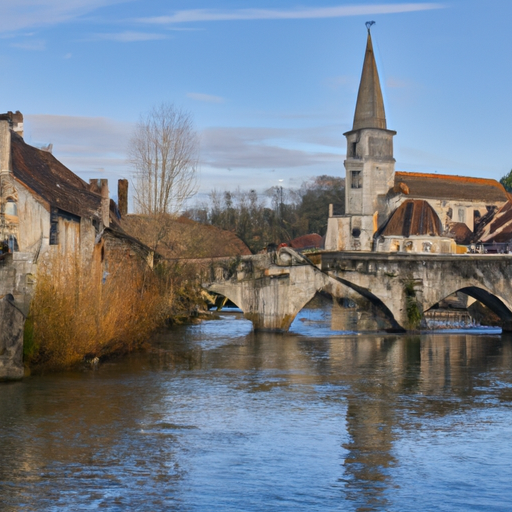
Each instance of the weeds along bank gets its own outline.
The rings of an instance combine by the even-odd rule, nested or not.
[[[149,338],[152,332],[171,318],[188,314],[200,297],[197,270],[190,265],[170,265],[160,262],[153,270],[143,262],[122,258],[110,262],[107,269],[90,264],[66,263],[53,258],[39,265],[35,291],[25,328],[24,345],[24,362],[33,372],[56,371],[72,367],[84,361],[133,350],[142,346]]]

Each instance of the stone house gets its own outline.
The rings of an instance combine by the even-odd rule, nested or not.
[[[128,235],[121,229],[119,222],[121,215],[127,213],[127,180],[119,180],[120,205],[116,205],[109,197],[108,181],[103,179],[87,183],[58,161],[49,151],[36,148],[25,143],[23,139],[23,117],[21,112],[0,114],[0,258],[3,264],[0,268],[2,275],[0,286],[0,298],[11,293],[17,305],[26,313],[30,301],[31,287],[38,263],[42,257],[53,255],[61,260],[89,262],[96,258],[99,265],[108,265],[108,257],[121,253],[145,258],[151,265],[152,257],[151,251],[139,241]]]
[[[387,129],[383,98],[372,44],[371,33],[368,29],[367,43],[352,130],[344,134],[347,140],[347,153],[345,162],[346,176],[345,192],[346,202],[345,215],[333,215],[333,207],[330,208],[325,245],[326,250],[352,250],[394,252],[398,251],[440,253],[453,253],[466,251],[458,249],[457,244],[470,240],[472,234],[478,231],[479,224],[487,219],[508,202],[509,196],[501,184],[494,180],[435,174],[402,172],[395,171],[395,160],[393,154],[393,138],[397,132]]]

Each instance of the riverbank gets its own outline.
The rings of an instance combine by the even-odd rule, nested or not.
[[[61,264],[55,260],[39,266],[37,285],[25,325],[24,342],[24,363],[27,370],[33,374],[60,371],[75,367],[86,361],[96,361],[116,355],[130,352],[143,346],[154,331],[167,323],[179,323],[196,314],[201,301],[199,284],[191,277],[195,275],[193,268],[184,268],[183,264],[178,268],[162,264],[151,270],[143,261],[134,261],[126,259],[109,263],[109,267],[99,275],[92,266]]]

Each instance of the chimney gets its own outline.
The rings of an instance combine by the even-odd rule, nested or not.
[[[17,133],[22,137],[23,137],[24,133],[23,120],[23,116],[22,114],[19,110],[14,113],[9,112],[11,115],[12,130]]]
[[[128,214],[128,180],[124,179],[120,179],[118,182],[118,210],[122,218]]]
[[[7,111],[9,112],[0,115],[0,121],[7,121],[10,129],[11,129],[22,137],[23,137],[23,116],[19,110],[14,113],[11,111]]]
[[[108,184],[108,179],[90,179],[90,190],[93,192],[101,195],[101,216],[104,227],[109,227],[109,218],[110,204]]]
[[[11,134],[9,124],[7,120],[0,119],[0,174],[9,174],[10,170],[11,141]]]

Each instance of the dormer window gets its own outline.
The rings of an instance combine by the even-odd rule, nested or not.
[[[6,215],[17,216],[18,214],[17,209],[17,205],[16,201],[12,198],[7,198],[5,208],[5,213]]]

